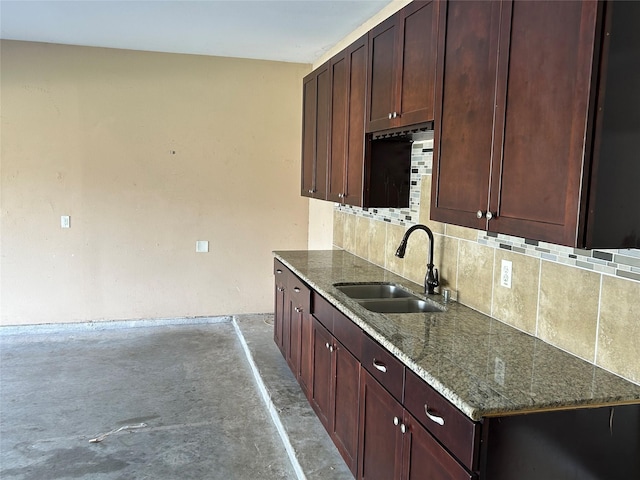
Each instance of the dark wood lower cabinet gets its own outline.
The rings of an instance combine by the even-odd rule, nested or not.
[[[476,477],[464,469],[451,454],[445,450],[433,436],[389,393],[367,372],[363,370],[361,379],[360,444],[360,470],[358,478],[364,480],[466,480],[470,480]]]
[[[405,411],[403,423],[405,430],[403,441],[403,473],[401,479],[406,480],[422,480],[426,479],[433,480],[470,480],[476,477],[464,469],[415,418]]]
[[[332,354],[329,349],[332,339],[331,334],[322,326],[318,320],[314,318],[313,323],[312,343],[313,353],[313,371],[311,405],[326,429],[330,429],[331,398],[332,368]]]
[[[311,405],[333,440],[340,453],[354,475],[357,470],[358,418],[359,384],[360,366],[359,362],[353,355],[314,318],[313,323],[312,347],[313,355],[313,385],[311,399]]]
[[[358,430],[360,363],[337,339],[334,344],[332,382],[332,393],[331,426],[330,433],[340,453],[354,475],[357,471],[358,435]]]
[[[365,370],[361,368],[360,399],[359,467],[358,478],[364,480],[388,480],[399,479],[401,474],[402,448],[402,433],[400,427],[403,410],[402,406]]]
[[[588,408],[484,418],[479,422],[473,421],[332,305],[277,260],[274,266],[275,284],[275,307],[274,338],[312,406],[354,476],[363,480],[611,480],[640,478],[640,405]]]
[[[274,263],[274,275],[275,279],[274,298],[274,341],[284,356],[285,354],[284,329],[285,317],[289,314],[286,310],[288,307],[288,300],[286,296],[287,280],[290,273],[277,259]]]

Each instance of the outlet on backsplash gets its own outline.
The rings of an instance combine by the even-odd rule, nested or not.
[[[501,265],[501,287],[511,288],[512,280],[512,262],[507,260],[502,260]]]

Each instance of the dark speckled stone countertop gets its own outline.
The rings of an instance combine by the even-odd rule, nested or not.
[[[447,311],[440,313],[384,314],[368,311],[334,287],[336,283],[388,282],[401,285],[421,297],[422,287],[344,251],[329,250],[325,251],[278,251],[274,255],[314,289],[473,420],[489,416],[509,415],[546,410],[640,403],[640,387],[598,367],[501,322],[455,302],[443,303],[440,295],[428,297],[445,306]],[[495,375],[496,363],[504,362],[504,378]]]

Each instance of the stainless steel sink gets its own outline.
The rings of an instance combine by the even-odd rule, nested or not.
[[[423,300],[402,287],[392,284],[383,284],[374,283],[370,284],[337,284],[333,286],[349,297],[353,299],[365,308],[371,311],[379,313],[413,313],[436,312],[443,312],[444,308],[437,304],[428,300]]]
[[[370,311],[381,313],[417,313],[432,312],[437,313],[442,312],[445,310],[438,305],[427,301],[422,300],[416,297],[409,298],[378,299],[372,300],[359,300],[358,303]]]
[[[349,297],[355,299],[377,299],[396,298],[413,297],[413,295],[408,291],[398,286],[390,284],[350,284],[348,285],[336,285],[336,288],[344,293]]]

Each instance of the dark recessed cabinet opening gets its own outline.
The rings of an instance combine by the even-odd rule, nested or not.
[[[409,206],[409,200],[412,140],[408,137],[395,137],[379,139],[372,139],[370,135],[367,140],[367,146],[370,150],[368,174],[368,189],[366,197],[366,205],[370,207],[405,208]]]

